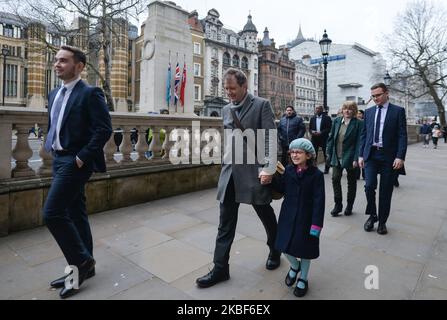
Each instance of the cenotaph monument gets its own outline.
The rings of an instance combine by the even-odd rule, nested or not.
[[[139,111],[143,113],[154,112],[158,113],[163,109],[168,109],[170,114],[193,114],[193,90],[194,86],[193,67],[193,52],[192,37],[188,20],[189,13],[173,2],[169,1],[153,1],[148,6],[149,14],[145,23],[144,34],[144,41],[141,68],[140,101]],[[176,107],[174,104],[174,94],[176,70],[177,62],[180,70],[180,80],[183,76],[183,68],[186,64],[186,81],[184,97],[184,106],[178,101]],[[168,81],[170,84],[170,94],[171,98],[168,104]],[[178,86],[178,97],[180,97],[181,85],[181,80]],[[169,80],[168,71],[169,63],[171,67],[170,82]]]

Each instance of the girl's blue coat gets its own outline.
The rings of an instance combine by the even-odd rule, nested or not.
[[[319,255],[319,238],[310,235],[311,225],[323,227],[325,204],[325,189],[323,173],[317,167],[309,167],[300,177],[296,172],[296,167],[292,165],[287,166],[284,174],[279,177],[275,176],[272,187],[276,190],[284,194],[284,199],[281,208],[278,224],[278,230],[275,245],[276,249],[293,256],[306,259],[316,259]]]

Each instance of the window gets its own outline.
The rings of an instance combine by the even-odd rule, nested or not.
[[[194,54],[199,55],[201,54],[201,44],[196,42],[194,42]]]
[[[201,99],[201,86],[199,85],[194,85],[194,100],[196,101],[200,101]]]
[[[223,64],[226,65],[230,65],[230,59],[231,59],[229,54],[226,51],[223,56]]]
[[[232,64],[233,62],[233,66],[239,67],[240,65],[240,60],[238,55],[234,55],[233,57]]]
[[[14,29],[12,25],[8,25],[8,24],[3,26],[3,35],[7,37],[14,37]]]
[[[347,96],[346,99],[346,101],[356,101],[356,97],[354,96]]]
[[[5,95],[9,97],[17,97],[17,91],[18,69],[17,65],[13,65],[7,64],[6,67],[6,78],[5,76],[6,82]]]
[[[243,57],[241,61],[241,68],[246,69],[248,69],[248,59],[245,57]]]
[[[254,69],[258,69],[258,59],[254,59]]]
[[[258,76],[255,72],[254,74],[254,84],[257,85],[258,85]]]
[[[201,76],[201,64],[197,63],[194,63],[194,76],[199,77]]]

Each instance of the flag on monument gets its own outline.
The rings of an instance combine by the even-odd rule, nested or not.
[[[178,62],[177,61],[176,69],[175,69],[174,94],[174,105],[177,106],[177,103],[179,99],[179,87],[181,79],[180,70]]]
[[[166,98],[167,105],[169,108],[171,97],[171,63],[169,62],[167,78]]]
[[[185,99],[184,98],[185,93],[186,79],[186,63],[184,63],[183,70],[181,86],[180,93],[180,100],[181,106],[184,106]]]

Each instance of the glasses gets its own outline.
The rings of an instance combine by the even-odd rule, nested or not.
[[[306,151],[298,150],[291,150],[288,152],[292,155],[298,155],[306,153],[304,152]]]
[[[374,99],[378,98],[385,94],[385,92],[382,93],[374,95],[371,95],[371,98]]]

